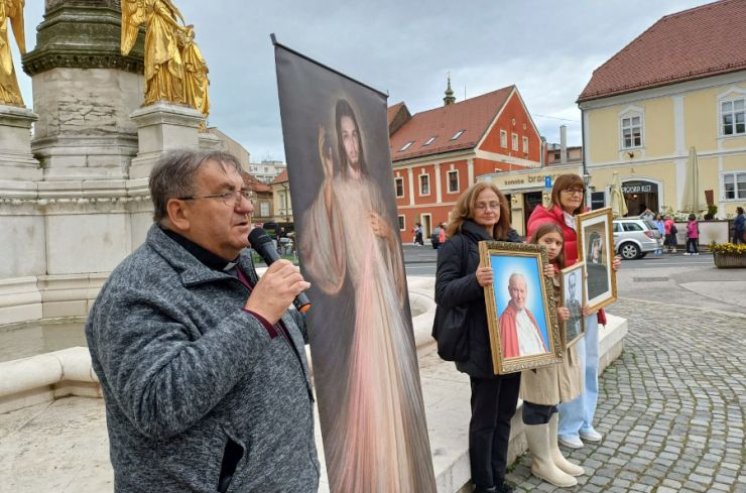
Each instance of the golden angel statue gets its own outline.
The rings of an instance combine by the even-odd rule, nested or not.
[[[181,53],[184,66],[184,92],[185,102],[190,106],[198,110],[206,117],[209,113],[209,103],[208,92],[209,80],[207,75],[209,71],[205,61],[199,48],[194,41],[194,30],[192,25],[187,25],[180,36],[182,49]]]
[[[183,16],[170,0],[121,0],[122,18],[121,53],[127,56],[136,41],[139,26],[146,24],[144,57],[145,69],[145,91],[144,106],[160,101],[185,103],[183,86],[184,68],[178,41],[179,32],[183,29]],[[176,20],[181,19],[182,25]]]
[[[21,55],[26,53],[25,42],[23,12],[25,0],[0,0],[0,104],[10,105],[23,107],[24,105],[14,70],[8,32],[8,20],[12,26],[14,36]]]

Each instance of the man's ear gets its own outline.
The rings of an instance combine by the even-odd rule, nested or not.
[[[170,199],[167,203],[167,211],[169,222],[175,229],[183,231],[189,230],[190,226],[190,211],[186,202],[178,199]]]

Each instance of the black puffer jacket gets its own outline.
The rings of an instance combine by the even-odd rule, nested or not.
[[[484,378],[498,378],[494,374],[491,353],[484,292],[483,288],[477,283],[476,270],[480,262],[478,242],[484,240],[493,240],[482,227],[467,219],[462,226],[461,231],[440,247],[438,255],[435,292],[435,300],[438,305],[446,308],[456,306],[467,306],[468,312],[467,319],[469,335],[469,360],[456,363],[457,369],[473,377]],[[516,231],[511,229],[506,241],[515,242],[522,241]],[[468,253],[464,266],[466,274],[462,276],[462,256],[465,249]],[[463,248],[466,241],[468,249]]]

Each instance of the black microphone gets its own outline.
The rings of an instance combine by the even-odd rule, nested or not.
[[[248,238],[252,247],[262,258],[268,266],[281,258],[274,246],[273,241],[262,228],[254,228],[250,233]],[[299,293],[292,302],[298,311],[305,313],[311,308],[311,302],[305,293]]]

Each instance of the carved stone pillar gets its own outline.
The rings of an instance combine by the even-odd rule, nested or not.
[[[163,153],[170,150],[183,148],[194,149],[200,149],[199,128],[205,117],[198,111],[188,106],[161,102],[136,110],[131,116],[138,128],[139,151],[137,157],[131,161],[130,179],[144,178],[148,177],[153,166]]]
[[[121,14],[118,0],[47,0],[44,21],[38,26],[36,48],[23,57],[23,69],[32,78],[34,110],[39,116],[31,146],[35,155],[42,163],[45,180],[116,179],[126,178],[131,158],[137,153],[137,127],[129,118],[130,114],[141,105],[143,98],[143,42],[141,38],[127,57],[120,54]]]

